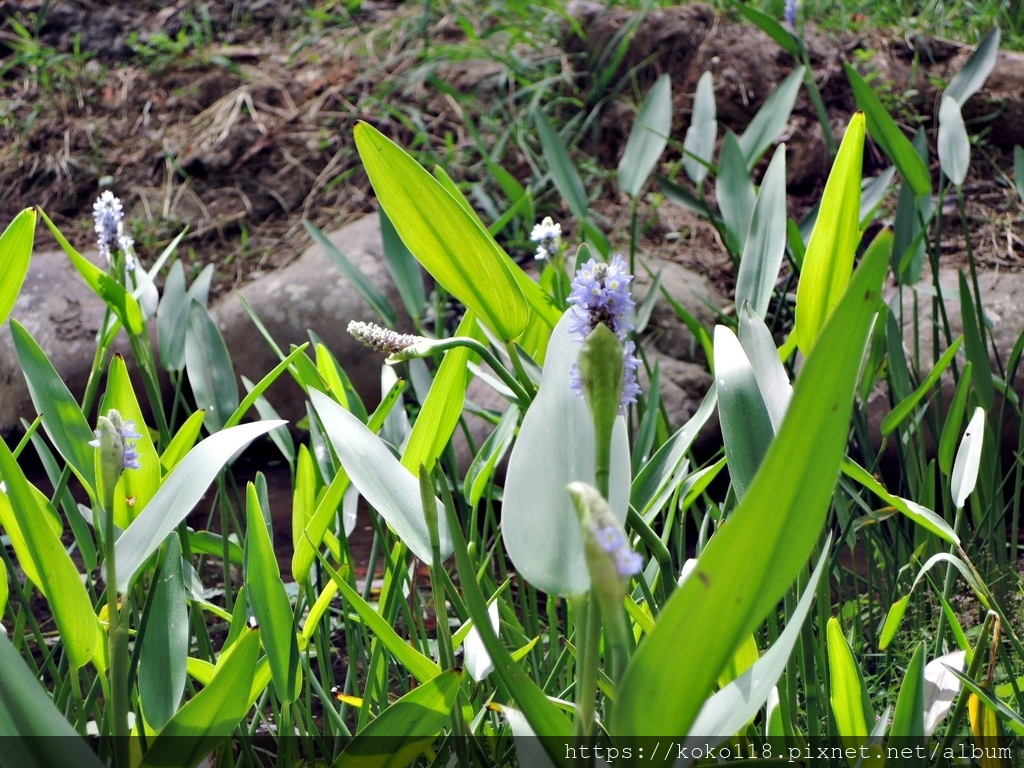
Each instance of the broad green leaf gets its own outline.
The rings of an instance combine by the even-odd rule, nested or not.
[[[145,423],[142,411],[134,392],[125,361],[120,355],[116,355],[111,361],[108,373],[106,390],[99,413],[105,414],[111,409],[116,409],[125,421],[133,421],[140,436],[134,442],[140,464],[139,468],[123,472],[115,489],[114,522],[123,530],[143,511],[159,487],[161,475],[159,457]]]
[[[186,373],[194,395],[197,407],[205,411],[204,423],[208,431],[212,433],[223,429],[227,418],[236,411],[239,405],[238,386],[228,350],[223,337],[205,307],[197,302],[192,302],[189,311],[185,344]]]
[[[399,537],[421,560],[432,562],[429,534],[422,508],[418,480],[393,455],[378,437],[354,416],[325,395],[312,389],[309,393],[312,403],[336,452],[352,483],[366,500],[377,510]],[[442,518],[439,523],[442,559],[446,559],[452,552],[448,530]],[[443,518],[439,503],[438,517]]]
[[[962,343],[964,337],[958,337],[953,343],[943,354],[918,388],[906,398],[897,404],[883,419],[881,426],[881,435],[886,436],[892,433],[913,411],[925,396],[938,382],[942,375],[951,363]]]
[[[35,209],[28,208],[21,211],[0,236],[0,325],[6,320],[13,308],[28,271],[33,247],[36,218]]]
[[[783,673],[800,634],[814,598],[817,584],[829,556],[829,547],[826,545],[796,607],[790,614],[786,626],[773,645],[746,671],[735,680],[723,687],[705,702],[691,729],[691,733],[712,737],[708,746],[721,743],[735,734],[741,732],[766,701],[775,685]],[[685,768],[677,762],[676,768]]]
[[[50,514],[40,505],[49,503],[37,494],[26,478],[16,460],[4,441],[0,439],[0,475],[6,487],[6,493],[0,492],[0,523],[8,533],[18,561],[24,569],[34,571],[34,581],[46,599],[61,636],[64,649],[72,666],[79,669],[90,660],[96,652],[99,636],[96,617],[92,610],[92,604],[77,568],[50,523]]]
[[[824,189],[819,214],[807,248],[797,289],[795,333],[800,350],[807,355],[814,345],[818,335],[849,283],[855,253],[861,236],[859,221],[862,163],[865,128],[864,113],[857,112],[850,121]],[[877,238],[871,248],[885,249],[891,244],[891,233]]]
[[[247,537],[245,571],[245,585],[254,616],[259,624],[262,644],[266,650],[277,696],[284,706],[297,700],[301,687],[301,671],[299,667],[299,655],[290,602],[282,580],[271,535],[266,524],[255,485],[250,482],[246,490]]]
[[[33,404],[43,419],[43,426],[58,451],[90,492],[96,485],[94,459],[95,451],[89,444],[95,437],[79,405],[39,345],[24,327],[14,320],[10,321],[10,329],[18,359],[25,377]]]
[[[745,249],[745,241],[749,231],[756,198],[755,188],[746,164],[742,150],[734,134],[729,131],[723,141],[715,183],[718,206],[725,224],[728,237],[729,253],[738,254]]]
[[[495,428],[483,443],[466,473],[464,484],[464,494],[468,503],[475,506],[479,501],[494,474],[495,468],[504,456],[514,437],[519,415],[519,408],[513,404],[506,409]]]
[[[684,169],[691,180],[698,185],[702,183],[708,172],[708,165],[712,162],[715,141],[717,136],[716,104],[711,72],[705,72],[698,81],[691,116],[691,122],[684,139]]]
[[[463,303],[506,341],[518,337],[526,327],[529,319],[527,303],[496,242],[433,177],[405,152],[370,125],[359,122],[354,131],[356,145],[381,206],[385,208],[400,237],[424,267],[446,290]]]
[[[424,288],[419,264],[402,240],[383,207],[377,209],[380,220],[383,252],[386,266],[409,316],[416,324],[426,304]]]
[[[895,738],[906,739],[908,746],[924,745],[925,741],[924,719],[926,703],[925,696],[924,659],[924,642],[919,642],[904,674],[903,682],[900,688],[894,712],[890,736]],[[920,759],[915,760],[896,754],[886,761],[887,766],[914,768],[920,764]]]
[[[5,766],[46,766],[56,768],[102,768],[105,764],[98,759],[87,741],[79,736],[60,710],[55,706],[46,690],[29,669],[4,632],[0,632],[0,666],[3,670],[3,682],[0,686],[0,738],[3,742],[3,755],[0,759]]]
[[[774,437],[773,427],[752,367],[734,333],[724,326],[716,326],[715,331],[715,351],[714,364],[719,416],[730,477],[738,499],[742,501]]]
[[[763,178],[752,215],[749,233],[746,238],[738,270],[735,295],[736,306],[742,306],[744,301],[749,301],[756,314],[762,319],[767,312],[785,252],[786,240],[786,182],[785,145],[780,143]]]
[[[158,577],[150,586],[153,596],[149,604],[148,618],[139,656],[139,687],[142,710],[147,724],[157,730],[162,729],[178,709],[185,689],[187,661],[190,637],[181,550],[177,536],[170,536],[163,556],[164,561]]]
[[[671,79],[668,74],[663,74],[657,80],[648,94],[633,125],[618,167],[619,187],[631,197],[638,197],[665,149],[671,130],[672,106]]]
[[[973,366],[969,360],[964,367],[944,419],[939,442],[938,459],[940,470],[945,477],[951,476],[954,459],[954,453],[960,437],[960,430],[966,408],[967,399],[971,388]]]
[[[844,68],[854,93],[858,109],[865,113],[868,131],[881,148],[897,167],[916,197],[930,194],[931,182],[926,160],[921,157],[910,141],[889,114],[874,91],[850,64],[846,64]]]
[[[588,219],[589,200],[582,180],[570,157],[565,143],[554,128],[545,114],[539,110],[535,110],[533,115],[545,162],[556,187],[575,218],[582,222]]]
[[[966,429],[954,462],[952,473],[950,490],[953,502],[955,507],[963,507],[975,487],[979,470],[984,439],[985,425],[985,412],[983,408],[977,407]]]
[[[579,520],[565,486],[576,480],[594,485],[595,443],[593,420],[585,401],[571,391],[570,372],[577,359],[580,343],[569,331],[570,313],[566,312],[552,334],[538,394],[525,414],[507,469],[502,514],[502,532],[507,553],[521,575],[535,587],[551,594],[574,595],[586,592],[590,585]],[[626,518],[630,480],[630,461],[624,419],[618,417],[612,435],[610,481],[610,507],[621,523]]]
[[[185,367],[185,341],[189,310],[191,302],[187,292],[183,265],[177,259],[172,265],[165,281],[163,293],[157,311],[158,346],[161,363],[165,370],[179,372]]]
[[[462,670],[449,670],[404,695],[356,734],[332,765],[336,768],[405,768],[427,749],[448,723],[462,680]]]
[[[205,687],[182,707],[151,742],[149,748],[143,756],[142,766],[175,766],[179,768],[192,768],[202,762],[205,757],[231,734],[253,704],[252,683],[255,675],[259,644],[259,632],[244,629],[242,635],[219,659],[213,677]]]
[[[867,694],[859,668],[837,618],[831,616],[827,625],[827,649],[829,662],[830,700],[838,732],[847,747],[860,747],[869,734],[868,719],[871,715],[870,708],[866,706]]]
[[[312,238],[322,249],[348,281],[358,292],[371,308],[381,319],[387,327],[392,328],[396,325],[396,317],[394,309],[384,294],[366,276],[315,224],[307,219],[303,219],[302,223]]]
[[[738,337],[743,350],[753,369],[759,390],[771,422],[774,432],[778,432],[792,397],[793,389],[787,373],[783,365],[770,330],[759,315],[755,313],[748,302],[743,302],[739,312],[739,330]]]
[[[962,69],[952,78],[943,95],[950,98],[962,107],[970,97],[980,89],[996,64],[1001,36],[999,26],[994,26],[979,43],[976,49],[967,60]]]
[[[961,270],[959,277],[960,308],[964,337],[964,347],[967,358],[972,366],[972,381],[977,401],[987,412],[991,412],[995,405],[995,391],[992,379],[992,371],[988,351],[985,344],[981,324],[983,320],[978,313],[984,309],[977,307],[965,276]]]
[[[79,254],[70,244],[45,213],[41,209],[37,209],[53,235],[67,255],[75,268],[90,287],[103,300],[125,328],[133,335],[143,334],[145,324],[142,311],[137,301],[110,275]]]
[[[945,94],[941,99],[939,112],[938,151],[941,169],[953,184],[959,188],[965,180],[970,163],[970,142],[960,107],[955,100]]]
[[[320,561],[337,589],[341,592],[342,598],[348,606],[358,614],[362,622],[383,645],[394,658],[398,662],[421,684],[426,684],[443,671],[433,660],[419,652],[413,645],[399,635],[388,621],[376,610],[349,584],[344,575],[335,570],[321,555]]]
[[[608,723],[611,735],[656,735],[688,733],[707,693],[739,643],[762,622],[804,567],[824,525],[846,441],[855,388],[872,321],[881,299],[881,288],[888,261],[883,249],[868,249],[843,299],[822,332],[820,349],[809,356],[797,380],[788,413],[750,488],[729,519],[708,542],[691,574],[663,606],[655,628],[637,648],[616,691],[616,702]]]
[[[785,50],[796,58],[800,52],[800,42],[793,34],[779,23],[776,19],[749,5],[736,0],[735,4],[738,11],[763,31]]]
[[[776,139],[788,123],[805,74],[804,66],[799,66],[779,84],[777,88],[765,101],[738,140],[739,147],[745,160],[747,171],[752,170],[765,152]]]
[[[227,463],[253,440],[285,422],[262,421],[229,428],[210,436],[191,449],[164,480],[160,488],[147,507],[119,538],[115,545],[117,589],[125,594],[141,567],[202,498],[208,487]]]
[[[879,636],[878,646],[880,650],[885,650],[890,645],[892,640],[897,632],[908,607],[911,595],[907,594],[895,602],[888,611]]]

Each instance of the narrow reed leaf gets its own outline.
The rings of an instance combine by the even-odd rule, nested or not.
[[[473,460],[465,476],[463,490],[467,502],[471,505],[476,505],[480,500],[498,465],[512,443],[519,417],[519,408],[513,404],[506,409],[494,430],[488,436]]]
[[[746,163],[746,169],[750,172],[788,123],[803,81],[805,70],[804,66],[799,66],[782,81],[776,89],[765,101],[738,140],[739,146]]]
[[[10,321],[10,330],[18,359],[25,377],[33,404],[38,413],[42,415],[44,429],[58,451],[88,490],[96,488],[96,479],[94,461],[94,450],[89,444],[95,437],[79,405],[40,346],[25,328],[15,320]]]
[[[383,207],[379,207],[378,214],[380,221],[382,243],[385,265],[398,291],[409,317],[416,323],[426,304],[425,294],[420,265],[402,240]]]
[[[874,724],[861,671],[858,667],[852,651],[837,618],[831,616],[827,625],[827,647],[830,687],[830,699],[838,733],[846,747],[860,748],[869,734],[868,723]]]
[[[962,343],[964,337],[958,337],[953,343],[943,354],[918,388],[906,398],[897,404],[883,419],[881,427],[881,435],[886,436],[892,433],[913,411],[925,396],[938,382],[942,375],[952,362]]]
[[[917,194],[914,187],[905,177],[900,189],[894,221],[894,242],[892,258],[893,273],[901,285],[914,285],[920,280],[923,266],[925,252],[926,232],[922,224],[930,221],[932,214],[932,202],[930,194]],[[927,161],[928,152],[925,134],[922,128],[915,136],[913,146],[923,162]]]
[[[943,422],[938,451],[938,461],[940,470],[946,478],[951,475],[954,460],[954,455],[960,436],[960,431],[966,409],[967,398],[971,389],[973,366],[969,360],[962,371]]]
[[[750,5],[734,0],[735,7],[740,13],[757,26],[790,54],[795,57],[799,55],[800,49],[800,44],[797,38],[774,18],[766,14]]]
[[[197,407],[205,411],[204,424],[210,433],[223,429],[227,419],[236,411],[239,405],[238,386],[230,356],[224,339],[206,308],[198,302],[192,302],[189,309],[185,345],[185,370],[194,395]]]
[[[1014,149],[1014,173],[1016,189],[1020,198],[1024,201],[1024,147],[1017,145]]]
[[[526,327],[529,319],[527,303],[497,243],[427,171],[405,152],[369,124],[360,122],[354,130],[356,146],[381,206],[385,208],[403,242],[436,280],[506,341],[516,339]]]
[[[710,690],[741,639],[751,633],[775,606],[805,564],[824,526],[846,440],[854,393],[870,327],[881,299],[881,288],[889,257],[883,249],[869,249],[843,298],[822,333],[821,351],[811,354],[798,377],[787,415],[746,495],[723,527],[709,540],[692,573],[663,606],[655,628],[638,647],[617,690],[615,706],[607,723],[612,735],[687,734],[703,702],[703,692]]]
[[[950,81],[943,95],[953,100],[958,106],[962,107],[970,97],[980,89],[994,68],[997,60],[1001,35],[999,27],[995,25],[985,36],[957,74]]]
[[[712,159],[717,132],[716,105],[712,76],[711,72],[705,72],[698,81],[691,116],[691,122],[684,139],[684,168],[688,176],[695,184],[700,185],[707,175]]]
[[[665,149],[671,130],[672,108],[671,77],[664,73],[658,78],[645,99],[629,134],[623,154],[618,167],[618,180],[620,188],[631,197],[638,197]]]
[[[190,513],[224,466],[253,440],[286,422],[276,421],[263,421],[233,427],[210,436],[191,449],[164,480],[160,488],[147,507],[120,537],[115,544],[117,587],[120,592],[126,593],[138,571],[181,521]]]
[[[878,646],[880,650],[885,650],[890,645],[898,630],[908,607],[911,595],[908,593],[891,605],[879,634],[879,639]]]
[[[985,344],[981,325],[984,321],[981,314],[984,310],[976,305],[965,275],[960,271],[959,278],[960,309],[964,336],[964,347],[967,358],[972,367],[971,379],[978,404],[988,412],[993,411],[995,404],[995,390],[992,378],[992,370],[988,350]]]
[[[743,252],[751,221],[756,199],[755,188],[745,161],[743,152],[735,135],[729,131],[723,141],[715,184],[718,206],[726,226],[728,251],[735,256]]]
[[[844,68],[854,94],[858,108],[866,115],[867,129],[875,141],[898,168],[906,183],[910,185],[914,198],[930,194],[931,180],[926,161],[920,155],[898,125],[892,118],[874,91],[850,64],[846,64]]]
[[[431,555],[429,532],[423,515],[418,481],[415,476],[400,463],[376,435],[354,416],[321,392],[310,390],[309,396],[331,443],[353,484],[364,498],[377,510],[404,543],[422,560],[430,563]],[[442,558],[448,558],[452,553],[451,540],[445,523],[442,519],[439,523]]]
[[[952,97],[945,95],[941,99],[939,111],[938,153],[941,169],[953,185],[960,187],[964,183],[970,163],[970,143],[960,106]]]
[[[275,691],[279,700],[285,705],[291,704],[298,698],[302,679],[299,667],[299,654],[290,602],[282,580],[272,539],[266,524],[255,485],[250,482],[246,490],[246,540],[245,584],[252,611],[261,629],[260,636],[269,661]]]
[[[180,260],[175,260],[168,273],[157,312],[157,334],[160,362],[165,370],[176,372],[183,370],[185,363],[185,341],[189,309],[191,301],[187,291],[183,265]]]
[[[532,113],[545,161],[554,183],[575,218],[582,222],[588,219],[589,198],[579,173],[569,156],[568,148],[545,114],[538,109]]]
[[[13,308],[28,271],[33,247],[36,218],[35,209],[28,208],[21,211],[8,226],[0,237],[0,325],[6,320]]]
[[[744,301],[749,301],[755,313],[762,318],[766,315],[785,252],[786,240],[786,144],[780,144],[776,151],[762,180],[740,261],[736,284],[735,299],[736,306],[741,307]]]
[[[925,711],[924,642],[919,642],[904,674],[894,711],[893,720],[889,735],[896,738],[907,739],[907,745],[912,747],[917,745],[924,746],[925,736],[925,726],[924,719]],[[887,760],[885,764],[894,768],[913,768],[919,764],[920,758],[913,760],[908,755],[902,758],[903,750],[899,750],[900,754]]]
[[[861,237],[859,222],[862,164],[865,129],[864,113],[859,112],[851,119],[825,186],[819,212],[804,259],[797,291],[795,333],[799,347],[805,355],[810,352],[822,328],[848,285],[857,247]],[[891,233],[885,233],[874,240],[872,248],[886,249],[891,247]]]

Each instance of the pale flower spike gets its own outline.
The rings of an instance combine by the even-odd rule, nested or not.
[[[124,216],[122,202],[107,189],[96,200],[93,207],[94,226],[100,255],[106,259],[108,263],[112,262],[114,247],[118,248],[124,253],[126,271],[133,271],[136,267],[133,239],[125,233],[123,220]]]
[[[398,354],[412,345],[422,341],[422,337],[409,334],[401,334],[373,323],[369,323],[358,321],[350,321],[347,327],[348,333],[361,343],[379,352],[390,354]]]
[[[561,224],[554,223],[551,217],[546,217],[532,228],[530,239],[538,244],[535,257],[536,261],[553,260],[558,254],[561,242]]]

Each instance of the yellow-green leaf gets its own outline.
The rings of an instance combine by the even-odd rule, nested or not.
[[[35,209],[25,209],[18,214],[0,237],[0,324],[6,320],[14,305],[28,271],[33,244],[36,219]]]

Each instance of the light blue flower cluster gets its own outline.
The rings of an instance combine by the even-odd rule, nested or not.
[[[100,255],[111,263],[114,248],[118,248],[124,253],[126,270],[133,271],[136,266],[133,239],[125,233],[123,221],[124,216],[122,202],[108,190],[102,193],[93,205],[94,228],[97,238]]]
[[[785,7],[784,14],[786,23],[792,28],[796,28],[797,17],[799,9],[799,0],[785,0]]]
[[[643,566],[643,561],[640,555],[632,549],[622,532],[615,525],[609,524],[602,528],[596,521],[591,524],[590,532],[603,551],[611,555],[614,559],[618,575],[622,578],[626,579],[640,572]]]
[[[624,345],[624,369],[622,393],[620,402],[621,408],[635,402],[640,392],[636,374],[640,363],[634,343],[625,339],[633,327],[630,317],[635,305],[629,287],[633,279],[621,255],[615,255],[609,263],[600,262],[593,258],[576,271],[568,301],[572,307],[571,332],[579,335],[582,342],[600,323],[609,328]],[[582,396],[582,388],[578,368],[573,367],[571,385],[574,392]]]
[[[541,222],[533,227],[530,239],[538,244],[536,252],[535,259],[539,261],[554,259],[558,254],[561,241],[561,229],[560,224],[554,223],[551,217],[545,217]]]
[[[133,442],[142,436],[137,432],[134,421],[128,420],[123,420],[117,410],[110,409],[106,418],[114,429],[121,443],[121,470],[131,469],[136,470],[141,468],[138,452]],[[102,429],[96,429],[94,432],[96,439],[89,442],[90,446],[101,447]]]

